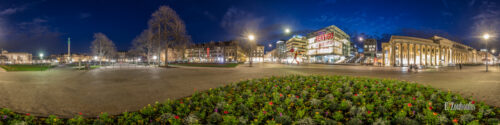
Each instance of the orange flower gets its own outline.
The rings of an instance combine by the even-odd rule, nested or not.
[[[435,112],[433,112],[433,115],[437,115],[437,113]]]
[[[410,103],[408,103],[408,107],[411,107],[413,105]]]
[[[454,119],[453,120],[454,123],[458,123],[458,121],[456,118]]]
[[[268,103],[270,104],[268,105],[271,105],[272,107],[273,103],[272,101]]]
[[[282,97],[284,95],[280,93],[280,95],[278,96]]]

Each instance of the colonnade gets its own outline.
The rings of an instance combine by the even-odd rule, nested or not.
[[[449,46],[440,45],[435,43],[428,43],[414,42],[416,43],[408,42],[399,42],[399,41],[388,45],[383,48],[384,54],[384,65],[389,66],[408,66],[412,65],[431,66],[445,66],[458,64],[471,63],[476,63],[476,58],[475,54],[467,50],[459,49]]]

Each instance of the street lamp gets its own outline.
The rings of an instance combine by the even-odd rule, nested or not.
[[[250,39],[252,42],[255,38],[255,36],[251,34],[248,36],[249,41]]]
[[[490,35],[486,33],[486,34],[483,35],[483,39],[485,40],[486,44],[486,51],[485,55],[486,59],[485,57],[486,63],[486,72],[488,72],[488,40],[490,37]]]
[[[42,53],[39,54],[40,60],[40,61],[44,60],[43,59],[44,54]],[[44,70],[43,69],[43,64],[41,61],[40,65],[42,65],[40,67],[40,71]]]
[[[250,62],[250,67],[252,67],[253,59],[252,61],[253,57],[252,59],[253,55],[253,52],[252,45],[250,45],[250,57],[249,64]],[[248,35],[249,42],[251,42],[255,40],[255,36],[253,34],[249,34],[251,35]]]
[[[272,48],[272,44],[269,44],[269,47]]]
[[[43,59],[44,54],[42,53],[39,54],[40,59],[44,60]]]
[[[286,34],[290,33],[290,29],[288,28],[286,28],[285,31]]]
[[[361,37],[358,38],[359,41],[363,41],[364,39]]]

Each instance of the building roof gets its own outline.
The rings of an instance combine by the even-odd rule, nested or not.
[[[319,35],[319,33],[324,32],[328,32],[326,31],[332,32],[332,31],[337,33],[341,33],[339,34],[348,38],[349,38],[351,37],[342,30],[336,26],[335,25],[331,25],[331,26],[326,27],[313,32],[308,34],[307,37],[313,37]]]

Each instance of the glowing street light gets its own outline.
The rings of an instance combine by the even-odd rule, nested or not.
[[[153,56],[153,59],[156,60],[157,58],[157,56]]]
[[[487,33],[483,35],[483,39],[485,40],[486,44],[486,54],[485,52],[486,56],[485,55],[486,59],[485,57],[486,63],[486,72],[488,72],[488,40],[490,37],[491,36]]]
[[[249,62],[250,60],[249,64],[250,62],[250,67],[252,67],[253,59],[253,52],[252,45],[250,45],[250,57]],[[248,40],[249,38],[250,42],[255,40],[255,36],[253,34],[249,34],[251,35],[248,35]]]
[[[255,38],[256,37],[252,34],[251,33],[248,37],[249,40],[253,41]]]
[[[272,46],[272,44],[269,44],[270,49]]]
[[[39,56],[42,60],[44,55],[43,53],[40,53]]]
[[[96,56],[94,56],[94,60],[98,60],[98,57]]]
[[[485,40],[488,40],[490,36],[489,34],[484,34],[483,37]]]
[[[358,38],[359,41],[363,41],[364,39],[361,37]]]
[[[288,28],[286,28],[285,31],[286,34],[290,33],[290,29]]]

